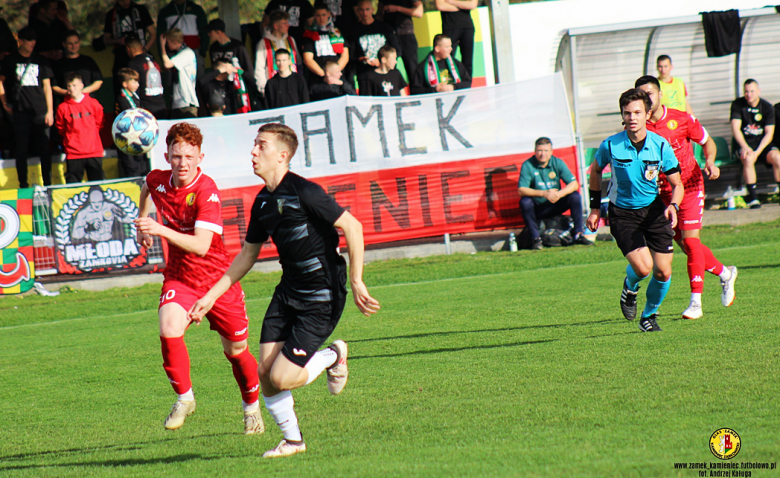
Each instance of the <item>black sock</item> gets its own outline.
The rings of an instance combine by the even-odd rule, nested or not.
[[[756,185],[755,183],[751,184],[746,184],[746,186],[750,200],[751,201],[757,200]]]

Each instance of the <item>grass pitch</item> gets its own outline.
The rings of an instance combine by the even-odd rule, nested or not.
[[[350,343],[350,380],[342,396],[330,397],[323,378],[293,393],[308,452],[288,459],[264,460],[259,456],[282,438],[265,410],[266,434],[243,437],[239,394],[216,334],[204,326],[191,328],[187,337],[198,409],[181,430],[166,433],[161,424],[175,398],[161,366],[156,314],[159,285],[102,292],[71,292],[55,297],[3,298],[0,305],[0,475],[7,476],[637,476],[699,476],[696,471],[675,469],[674,463],[719,462],[708,450],[710,434],[726,426],[740,433],[742,450],[732,462],[778,462],[780,457],[778,402],[780,355],[780,251],[779,222],[746,226],[705,228],[702,238],[725,264],[739,266],[736,303],[728,309],[721,307],[719,280],[706,276],[703,320],[687,321],[678,318],[689,299],[684,255],[676,253],[672,288],[660,312],[661,333],[643,334],[620,315],[618,303],[625,262],[614,243],[535,252],[485,253],[368,264],[365,276],[370,292],[383,303],[380,314],[365,319],[350,301],[335,336]],[[279,274],[252,274],[242,283],[247,292],[252,350],[256,354],[261,320]],[[753,476],[777,476],[779,471],[753,471]]]

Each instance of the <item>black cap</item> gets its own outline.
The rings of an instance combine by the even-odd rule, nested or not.
[[[207,32],[216,31],[226,32],[226,25],[224,21],[220,19],[216,19],[209,22],[206,29]]]
[[[28,26],[23,28],[18,32],[18,36],[20,40],[24,40],[29,41],[37,40],[37,34],[35,30]]]

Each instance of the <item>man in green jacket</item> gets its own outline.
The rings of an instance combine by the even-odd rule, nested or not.
[[[583,226],[582,205],[578,182],[564,162],[560,159],[552,155],[553,151],[551,139],[542,137],[535,141],[535,155],[523,163],[520,175],[518,191],[521,198],[520,203],[521,213],[525,224],[531,233],[532,243],[532,249],[538,250],[543,247],[539,229],[539,222],[543,219],[563,214],[568,210],[574,223],[574,244],[592,245],[593,243],[583,235]],[[564,187],[560,188],[563,180]]]

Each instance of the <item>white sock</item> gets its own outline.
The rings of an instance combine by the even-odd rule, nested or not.
[[[308,372],[308,378],[305,385],[312,383],[322,372],[335,363],[337,359],[337,355],[336,351],[330,348],[327,348],[315,353],[312,358],[308,361],[305,367]]]
[[[278,425],[284,436],[285,440],[302,441],[302,436],[298,425],[298,421],[294,411],[294,401],[291,391],[284,391],[271,397],[264,396],[265,405],[271,416]]]
[[[692,293],[691,296],[691,304],[696,304],[700,306],[701,306],[701,293]]]
[[[194,399],[194,395],[192,389],[189,390],[183,394],[178,395],[178,400],[189,401],[193,401]]]
[[[719,276],[719,277],[722,281],[726,281],[730,280],[732,274],[729,268],[724,266],[722,271]]]
[[[260,409],[259,408],[259,400],[256,401],[251,404],[248,404],[242,400],[242,405],[243,411],[249,413],[255,412]]]

